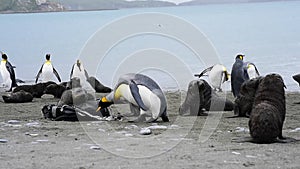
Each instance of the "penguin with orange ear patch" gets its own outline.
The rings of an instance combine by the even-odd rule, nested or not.
[[[35,82],[36,84],[41,76],[42,82],[54,81],[52,80],[53,78],[53,73],[57,78],[60,83],[61,81],[61,79],[58,73],[54,67],[53,66],[50,60],[50,54],[46,54],[46,61],[42,66],[39,71],[36,77],[36,81]]]
[[[10,88],[9,89],[8,91],[12,91],[13,86],[14,87],[17,87],[15,75],[14,69],[15,67],[11,65],[9,61],[8,62],[8,58],[7,55],[1,52],[2,56],[2,60],[0,66],[0,72],[2,76],[3,81],[6,87]]]

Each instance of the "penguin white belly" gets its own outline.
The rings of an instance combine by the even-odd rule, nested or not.
[[[43,69],[42,67],[42,72],[41,76],[42,82],[54,81],[53,80],[53,68],[51,64],[44,64]]]
[[[2,61],[1,62],[0,69],[3,81],[4,86],[6,87],[10,87],[12,83],[12,81],[10,77],[10,74],[6,67],[6,62]]]
[[[254,65],[250,64],[247,69],[247,74],[248,72],[249,79],[251,79],[255,78],[259,76],[257,73]]]
[[[223,69],[224,69],[222,65],[215,65],[212,69],[209,74],[209,78],[210,84],[211,84],[213,88],[220,88],[223,80],[222,77],[223,79],[222,75],[223,77]]]
[[[159,97],[146,87],[142,85],[138,85],[139,93],[144,104],[148,109],[147,111],[143,111],[140,107],[140,114],[147,114],[151,115],[154,119],[158,118],[158,117],[160,113],[161,102]],[[123,101],[125,101],[133,104],[137,106],[139,106],[138,105],[133,96],[130,89],[129,85],[122,84],[118,87],[117,92],[122,90],[120,100]]]
[[[149,108],[149,110],[145,112],[147,113],[151,113],[153,119],[157,119],[158,118],[160,113],[161,103],[160,98],[156,95],[150,90],[146,87],[141,85],[138,85],[139,91],[140,94],[143,102],[144,102],[145,106]],[[145,113],[141,111],[141,115],[143,113]]]
[[[80,79],[80,83],[83,88],[86,84],[85,83],[87,80],[87,78],[86,78],[84,69],[82,65],[81,65],[79,70],[79,67],[75,65],[73,69],[73,72],[71,78],[75,78],[75,77]]]

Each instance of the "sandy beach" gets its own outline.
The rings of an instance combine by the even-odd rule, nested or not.
[[[300,145],[299,141],[285,144],[280,143],[266,144],[242,143],[231,142],[233,138],[249,137],[248,124],[248,118],[225,118],[233,115],[233,112],[209,112],[207,117],[178,116],[178,110],[180,103],[180,96],[178,92],[168,92],[166,96],[168,101],[168,111],[170,122],[166,123],[159,122],[147,124],[143,123],[135,124],[124,121],[94,121],[76,122],[52,121],[42,118],[41,109],[45,104],[55,104],[59,100],[47,95],[39,99],[34,99],[32,103],[14,104],[7,104],[0,100],[0,161],[2,169],[25,168],[72,168],[79,169],[102,168],[123,169],[156,168],[178,168],[182,169],[199,168],[295,168],[300,168]],[[300,140],[300,104],[293,104],[300,101],[300,93],[286,93],[286,102],[287,112],[283,132],[284,136]],[[128,105],[119,105],[112,108],[115,112],[128,113]],[[142,135],[138,133],[146,127],[150,128],[153,133],[149,135]],[[227,97],[233,100],[231,93],[226,93]],[[104,94],[97,94],[98,98]]]

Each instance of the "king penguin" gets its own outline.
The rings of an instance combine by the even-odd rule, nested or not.
[[[101,99],[99,102],[97,111],[98,111],[111,105],[112,104],[125,103],[129,103],[132,112],[139,110],[139,118],[134,122],[152,122],[156,121],[160,116],[164,122],[168,122],[169,120],[167,116],[167,104],[165,96],[163,92],[157,83],[149,77],[142,74],[136,74],[130,73],[121,76],[113,91],[109,94]],[[146,116],[152,117],[148,120],[146,120]]]
[[[196,74],[193,76],[197,77],[208,76],[209,81],[212,87],[216,90],[222,91],[221,86],[221,85],[229,79],[229,75],[225,66],[220,64],[216,64],[212,66],[207,68],[204,70],[199,74]]]
[[[6,54],[3,54],[1,51],[2,55],[2,59],[0,67],[0,70],[4,84],[7,87],[9,87],[9,90],[7,91],[12,91],[12,88],[17,86],[16,81],[15,75],[14,68],[8,60],[8,58]]]
[[[235,62],[232,67],[231,76],[231,86],[234,97],[237,97],[239,94],[241,85],[246,81],[248,80],[259,76],[259,73],[254,63],[249,62],[245,62],[243,61],[245,56],[244,54],[238,54],[236,57]]]
[[[249,79],[253,79],[259,76],[260,76],[260,74],[255,64],[250,62],[245,62],[243,68],[244,66],[244,72],[248,72],[246,73],[246,77],[247,75]]]
[[[83,64],[79,61],[81,60],[77,60],[75,64],[73,64],[70,75],[70,79],[77,78],[81,79],[80,80],[81,86],[84,86],[84,84],[82,83],[86,82],[89,77],[88,73],[87,72],[83,66]]]
[[[46,54],[46,61],[42,66],[39,71],[36,77],[36,79],[35,83],[37,83],[40,76],[41,76],[42,82],[45,82],[52,81],[53,77],[53,73],[57,78],[60,83],[61,81],[60,77],[59,75],[55,68],[53,66],[50,60],[50,54]]]

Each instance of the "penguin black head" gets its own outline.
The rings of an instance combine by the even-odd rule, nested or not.
[[[2,54],[2,58],[3,60],[7,60],[8,58],[6,54]]]
[[[50,59],[50,54],[46,54],[46,60],[49,61]]]
[[[78,69],[79,67],[80,72],[81,70],[80,66],[81,64],[80,60],[77,60],[77,64],[76,62]]]
[[[239,54],[236,56],[236,60],[237,59],[243,60],[245,56],[244,54]]]
[[[108,107],[113,104],[115,103],[112,101],[107,100],[107,99],[108,98],[104,97],[99,101],[98,105],[98,109],[96,110],[97,112]]]

